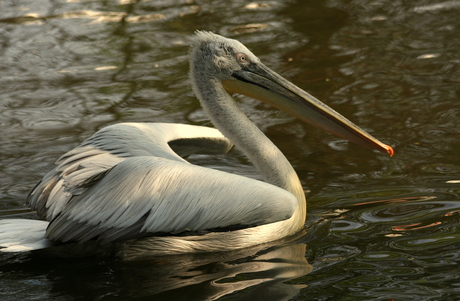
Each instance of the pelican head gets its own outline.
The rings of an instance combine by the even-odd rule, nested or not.
[[[257,99],[273,106],[301,120],[355,143],[384,152],[392,156],[394,152],[392,147],[379,141],[334,110],[308,93],[293,84],[266,66],[249,50],[243,44],[236,40],[223,37],[209,32],[200,31],[196,34],[191,53],[191,77],[195,92],[205,109],[207,105],[203,104],[203,100],[213,100],[217,101],[224,98],[218,94],[224,91],[230,95],[237,93]],[[216,91],[216,85],[222,88]]]

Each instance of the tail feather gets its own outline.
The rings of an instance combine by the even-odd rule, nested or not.
[[[53,244],[45,238],[46,229],[49,223],[47,221],[23,219],[5,219],[0,221],[0,252],[24,252],[46,248],[50,247]]]

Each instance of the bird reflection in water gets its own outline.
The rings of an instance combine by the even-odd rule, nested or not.
[[[123,266],[122,279],[126,289],[120,294],[124,297],[145,297],[157,295],[170,300],[215,300],[238,292],[238,300],[289,300],[300,292],[298,291],[306,285],[285,283],[312,272],[312,267],[305,259],[306,245],[298,242],[290,242],[285,244],[268,246],[266,245],[230,252],[199,254],[187,254],[176,256],[168,256],[128,262]],[[296,238],[306,234],[302,231]]]

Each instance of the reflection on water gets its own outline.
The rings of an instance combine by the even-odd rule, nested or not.
[[[145,297],[157,294],[165,299],[176,300],[214,300],[238,292],[238,300],[265,300],[274,298],[278,300],[288,300],[298,294],[303,285],[287,284],[283,282],[305,275],[312,270],[305,258],[305,244],[293,244],[282,247],[270,248],[256,252],[249,250],[225,254],[200,255],[184,256],[169,258],[160,258],[150,262],[128,264],[123,267],[123,279],[126,284],[123,296],[136,297]],[[186,292],[193,291],[193,296]]]
[[[1,269],[4,277],[34,279],[27,283],[30,289],[44,293],[39,299],[66,297],[92,299],[98,299],[102,295],[104,300],[118,299],[179,300],[213,300],[226,297],[230,298],[238,292],[238,300],[265,300],[269,299],[288,300],[297,295],[305,285],[286,282],[309,273],[312,269],[305,258],[305,244],[291,241],[272,246],[261,246],[235,252],[208,254],[198,254],[160,257],[134,261],[82,259],[67,260],[35,256],[27,259],[20,256],[2,255],[9,263],[3,265]],[[27,297],[27,291],[18,292],[15,284],[7,281],[1,281],[8,285],[2,290],[7,300],[15,300],[20,297]]]
[[[380,300],[459,300],[460,224],[460,166],[458,162],[460,119],[459,1],[323,0],[303,1],[196,1],[190,0],[37,1],[0,1],[0,97],[0,217],[36,217],[24,205],[24,196],[49,169],[57,158],[102,127],[117,122],[159,121],[209,125],[187,82],[189,36],[197,29],[206,29],[241,40],[269,66],[330,105],[382,140],[395,147],[396,155],[391,159],[325,134],[253,100],[241,97],[238,101],[242,108],[282,150],[293,164],[308,194],[309,210],[306,226],[308,231],[299,241],[233,253],[147,259],[141,263],[106,259],[59,260],[27,255],[0,255],[0,292],[2,300],[96,299],[109,300],[146,299],[213,299]],[[228,156],[194,156],[193,163],[254,177],[254,170],[237,149]]]

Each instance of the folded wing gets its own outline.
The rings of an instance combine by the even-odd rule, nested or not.
[[[214,153],[224,153],[231,148],[232,144],[215,129],[177,124],[119,124],[101,130],[82,144],[59,159],[56,166],[32,191],[29,197],[31,207],[48,220],[47,238],[58,241],[84,241],[95,239],[107,242],[153,234],[162,235],[173,235],[249,227],[275,222],[289,218],[295,210],[298,202],[291,193],[267,183],[190,164],[181,157],[197,152]]]

